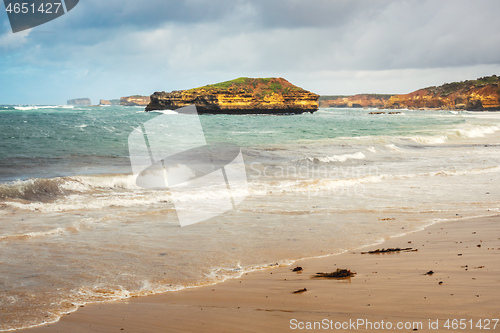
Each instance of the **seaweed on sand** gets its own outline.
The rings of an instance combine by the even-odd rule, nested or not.
[[[361,252],[361,254],[375,254],[384,253],[403,252],[414,252],[418,251],[418,249],[414,249],[410,247],[408,248],[398,248],[378,249],[371,251],[365,252]]]
[[[307,288],[305,288],[295,291],[291,292],[294,294],[298,294],[303,293],[307,291]]]
[[[336,271],[329,273],[315,273],[317,274],[313,276],[316,278],[328,278],[341,279],[353,277],[357,273],[350,271],[352,270],[338,268]]]

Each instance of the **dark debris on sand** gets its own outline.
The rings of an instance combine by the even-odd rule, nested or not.
[[[353,277],[356,273],[351,271],[347,269],[337,269],[336,271],[329,273],[324,273],[320,272],[315,274],[314,277],[319,278],[331,278],[340,279]]]
[[[361,254],[376,254],[385,253],[404,252],[414,252],[418,251],[418,249],[414,249],[410,247],[408,248],[398,248],[378,249],[371,251],[365,252],[361,252]]]
[[[305,288],[291,292],[294,294],[298,294],[306,292],[308,290]]]

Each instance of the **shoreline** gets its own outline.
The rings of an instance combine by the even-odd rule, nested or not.
[[[98,332],[119,330],[136,332],[181,331],[249,331],[271,332],[291,330],[291,319],[301,323],[320,321],[327,318],[340,322],[365,318],[373,322],[388,321],[419,321],[426,325],[429,319],[460,318],[459,314],[474,321],[500,317],[500,302],[492,296],[500,291],[498,279],[499,268],[494,267],[495,255],[500,255],[500,238],[493,237],[500,227],[500,215],[433,223],[422,230],[387,239],[381,244],[372,245],[362,248],[367,251],[383,248],[402,248],[411,247],[419,251],[378,254],[361,254],[359,250],[299,260],[290,265],[252,271],[216,284],[184,289],[180,291],[126,299],[114,302],[89,304],[63,317],[57,323],[21,330],[35,333],[68,331],[75,332]],[[345,268],[357,273],[354,277],[346,280],[316,279],[310,277],[318,272],[330,272],[338,268]],[[301,273],[291,272],[292,265],[304,267]],[[431,270],[436,272],[430,276],[424,274]],[[474,276],[466,278],[470,269]],[[441,326],[438,331],[450,331]],[[305,288],[306,292],[292,293]],[[457,313],[454,309],[461,304]],[[446,306],[456,305],[447,310]]]

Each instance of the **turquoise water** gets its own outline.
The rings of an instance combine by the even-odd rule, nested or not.
[[[269,268],[269,264],[290,263],[297,259],[341,253],[420,229],[437,222],[464,217],[493,215],[500,213],[500,114],[438,111],[415,111],[401,110],[401,114],[370,115],[370,109],[321,109],[317,113],[289,116],[250,116],[204,115],[199,117],[207,142],[230,142],[241,146],[249,190],[244,195],[232,188],[232,193],[244,201],[224,213],[181,229],[174,200],[196,199],[186,210],[198,211],[220,201],[224,192],[213,186],[200,186],[189,193],[175,197],[170,189],[146,189],[138,187],[129,162],[128,137],[134,128],[160,116],[168,129],[167,144],[180,137],[187,146],[197,141],[193,133],[193,116],[168,111],[146,113],[136,107],[66,107],[0,106],[0,331],[36,326],[56,321],[65,313],[76,311],[80,305],[174,291],[189,287],[218,283],[256,269]]]
[[[20,179],[102,173],[123,173],[130,172],[127,141],[128,136],[134,128],[158,116],[157,112],[144,113],[141,108],[116,106],[76,108],[58,107],[0,106],[0,183]],[[375,116],[365,110],[355,109],[331,109],[295,116],[258,116],[204,115],[200,116],[207,140],[229,142],[235,143],[243,147],[251,147],[312,142],[343,137],[386,136],[391,137],[436,135],[439,131],[453,125],[464,124],[465,120],[446,113],[405,111],[405,116],[397,115]],[[181,127],[173,129],[182,132],[185,128]],[[172,114],[171,117],[191,117]]]

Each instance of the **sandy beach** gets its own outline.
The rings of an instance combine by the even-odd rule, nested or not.
[[[31,333],[54,332],[263,332],[308,331],[382,331],[389,330],[406,332],[415,331],[448,332],[452,331],[477,332],[500,327],[495,320],[500,317],[500,268],[498,264],[500,257],[500,215],[438,223],[422,231],[387,240],[382,244],[323,258],[302,260],[290,266],[276,267],[250,273],[220,284],[145,297],[133,298],[119,302],[88,305],[62,318],[58,323],[26,330]],[[331,272],[339,268],[348,269],[357,274],[353,278],[339,279],[312,278],[318,272]],[[410,248],[414,250],[377,254],[361,253],[384,248]],[[291,270],[298,266],[303,267],[300,273]],[[304,292],[292,293],[305,288]]]

